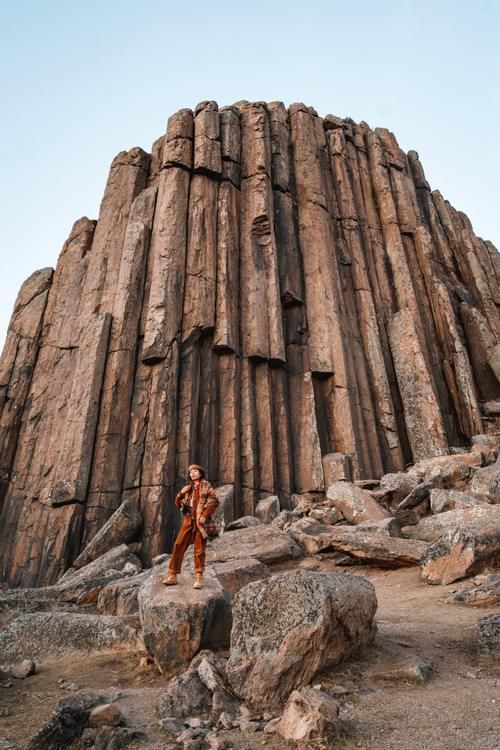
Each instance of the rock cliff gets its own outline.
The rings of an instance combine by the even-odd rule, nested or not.
[[[0,364],[0,576],[14,585],[33,586],[54,583],[125,499],[135,501],[144,519],[141,554],[146,563],[170,546],[174,531],[173,498],[191,461],[206,465],[211,482],[236,486],[233,516],[252,515],[260,497],[273,494],[285,508],[292,494],[325,491],[322,457],[333,452],[348,456],[349,479],[362,479],[402,470],[407,463],[442,454],[495,427],[495,417],[481,405],[500,397],[500,256],[491,243],[476,236],[467,217],[430,189],[416,151],[402,152],[392,132],[328,115],[324,119],[307,106],[240,102],[220,110],[213,101],[174,114],[149,155],[137,147],[113,159],[97,221],[78,219],[65,243],[56,268],[37,271],[23,284],[16,302]]]

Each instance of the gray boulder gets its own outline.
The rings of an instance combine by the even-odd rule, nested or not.
[[[131,541],[142,525],[142,516],[136,504],[131,500],[125,500],[96,534],[73,563],[74,569],[79,569],[101,556],[110,550],[124,543]]]
[[[274,731],[286,740],[296,742],[299,746],[316,747],[325,747],[324,742],[330,747],[333,740],[340,738],[341,730],[341,725],[339,717],[339,704],[327,694],[317,689],[310,687],[305,687],[298,691],[293,691],[286,703],[282,718],[274,725]]]
[[[264,563],[269,564],[299,557],[302,553],[300,548],[296,543],[287,533],[272,525],[260,524],[256,526],[239,530],[223,535],[210,543],[207,549],[207,563],[220,562],[251,557],[255,558]]]
[[[471,491],[478,494],[487,496],[492,503],[500,503],[500,458],[495,463],[489,466],[479,469],[475,474],[470,485]]]
[[[260,499],[255,509],[255,516],[261,520],[265,525],[270,523],[280,514],[280,502],[278,496],[273,495]]]
[[[138,557],[130,550],[126,544],[122,544],[105,553],[90,563],[79,569],[67,571],[64,575],[52,588],[56,593],[59,599],[67,601],[77,601],[80,596],[94,586],[96,581],[101,582],[107,578],[116,579],[116,573],[122,573],[124,577],[123,569],[128,563],[132,563],[135,569],[141,569],[141,563]]]
[[[500,531],[500,507],[489,505],[477,505],[469,507],[444,512],[421,519],[415,526],[404,527],[403,531],[406,537],[429,542],[435,541],[449,532],[452,532],[463,526],[472,526],[479,529],[483,527],[497,527]]]
[[[262,525],[262,521],[260,519],[253,516],[243,516],[229,523],[226,527],[226,531],[230,531],[239,530],[256,526]]]
[[[267,708],[281,705],[292,691],[305,685],[320,671],[337,663],[371,643],[375,632],[374,619],[377,603],[373,586],[363,578],[346,574],[334,575],[318,572],[298,571],[284,573],[248,585],[238,593],[233,601],[233,625],[231,635],[230,655],[226,668],[226,675],[233,690],[240,698],[258,708]]]
[[[458,490],[435,489],[430,490],[430,507],[433,514],[480,505],[484,505],[489,503],[489,499],[484,496]]]
[[[369,491],[363,489],[349,482],[335,482],[327,488],[327,500],[343,514],[344,518],[351,522],[356,524],[365,521],[375,521],[390,517],[390,513],[377,503]]]
[[[203,577],[203,587],[198,590],[192,587],[192,574],[182,573],[179,577],[179,584],[175,586],[165,586],[162,582],[166,572],[154,567],[152,573],[140,587],[138,597],[140,621],[145,644],[160,670],[164,672],[181,667],[187,667],[195,654],[202,648],[223,647],[228,645],[231,626],[230,596],[212,573],[208,569]]]
[[[229,524],[234,520],[234,502],[235,498],[234,487],[233,485],[224,485],[215,489],[219,502],[219,504],[211,519],[219,528],[220,532],[224,532]]]
[[[477,625],[477,644],[479,652],[483,655],[490,657],[495,660],[500,660],[500,612],[480,619]]]
[[[68,652],[115,651],[144,651],[144,646],[137,630],[121,618],[100,615],[58,612],[51,613],[39,612],[23,614],[12,621],[0,632],[0,652],[5,661],[12,663],[22,659],[34,659],[45,657],[59,656]]]
[[[97,609],[102,614],[123,616],[139,613],[138,594],[141,586],[152,574],[152,569],[147,569],[136,575],[120,579],[109,583],[100,590],[97,601]]]

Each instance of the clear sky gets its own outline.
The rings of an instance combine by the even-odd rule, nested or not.
[[[4,149],[0,200],[2,227],[0,246],[0,348],[19,286],[33,270],[54,264],[74,221],[83,214],[96,219],[110,163],[116,152],[139,145],[146,149],[164,130],[167,117],[181,107],[193,107],[201,100],[214,99],[222,106],[242,99],[307,103],[324,115],[331,113],[393,130],[403,150],[417,149],[432,188],[438,188],[455,207],[467,213],[477,233],[500,247],[499,179],[500,171],[499,123],[500,119],[500,3],[496,0],[329,0],[253,0],[249,3],[221,0],[162,0],[4,0],[0,4],[1,141]]]

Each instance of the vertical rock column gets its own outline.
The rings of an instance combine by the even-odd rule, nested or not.
[[[169,119],[163,146],[163,162],[158,184],[158,192],[150,246],[148,265],[149,291],[144,302],[143,337],[135,380],[124,487],[133,498],[138,495],[144,521],[143,556],[146,562],[169,545],[173,534],[173,497],[176,479],[176,446],[179,364],[185,277],[189,191],[193,158],[193,116],[191,110],[181,110]]]
[[[89,541],[121,502],[132,397],[139,336],[139,325],[144,293],[145,275],[156,200],[157,187],[153,186],[143,190],[135,199],[131,207],[124,239],[123,249],[112,313],[112,322],[104,382],[102,391],[99,416],[85,517],[84,543]]]
[[[358,454],[358,441],[357,428],[359,421],[355,416],[357,396],[355,375],[351,371],[342,335],[343,326],[342,313],[342,294],[337,263],[333,221],[329,211],[328,186],[325,182],[325,167],[328,163],[325,137],[322,122],[313,111],[309,111],[304,105],[298,104],[289,108],[298,212],[300,244],[303,262],[308,334],[308,356],[310,369],[313,374],[328,379],[319,386],[325,392],[319,409],[328,411],[328,419],[332,432],[329,449],[354,455]]]
[[[80,320],[78,307],[90,256],[95,224],[86,218],[76,222],[60,256],[47,301],[41,345],[28,395],[27,407],[23,417],[2,526],[11,544],[2,539],[3,564],[12,581],[26,585],[54,581],[71,561],[73,552],[77,551],[97,418],[97,405],[101,387],[105,349],[109,327],[109,317],[97,322],[94,316]],[[96,333],[97,349],[83,347],[82,333],[88,330]],[[70,417],[81,421],[72,445],[68,421]],[[59,507],[58,497],[62,478],[68,482],[67,493],[60,494],[64,505]]]
[[[387,376],[373,298],[366,266],[363,243],[348,164],[347,146],[343,129],[335,128],[328,131],[327,135],[334,182],[340,213],[340,222],[350,255],[350,270],[355,306],[355,321],[362,338],[364,359],[367,364],[378,430],[374,435],[368,423],[367,435],[370,440],[370,450],[374,475],[403,468],[403,461],[391,393]],[[363,409],[367,410],[372,404],[372,395],[369,390],[363,397]],[[371,414],[367,413],[365,419],[370,420]]]
[[[243,506],[246,512],[252,512],[259,491],[270,492],[275,491],[275,450],[272,417],[272,397],[269,365],[282,365],[285,361],[285,345],[283,335],[277,248],[274,227],[273,193],[271,179],[271,139],[269,117],[264,104],[242,104],[240,109],[241,139],[240,242],[241,355],[246,360],[242,364],[241,411],[241,466]]]
[[[466,349],[455,298],[470,298],[472,288],[469,264],[463,256],[452,217],[440,196],[431,194],[417,155],[410,151],[409,162],[421,208],[420,215],[422,221],[414,232],[412,248],[416,257],[412,272],[425,291],[419,290],[427,336],[433,364],[432,369],[441,410],[449,444],[460,445],[480,428],[481,422],[474,379]]]
[[[32,274],[23,284],[17,296],[12,316],[8,328],[6,341],[0,360],[0,513],[10,477],[10,472],[13,464],[24,407],[37,357],[42,324],[53,273],[52,268],[45,268]]]
[[[351,176],[351,181],[358,219],[358,226],[362,240],[368,277],[373,296],[382,353],[391,399],[394,406],[394,415],[397,427],[397,435],[405,463],[411,459],[411,452],[406,432],[403,410],[388,339],[387,325],[396,307],[393,290],[385,257],[383,235],[376,203],[373,185],[371,180],[366,141],[366,132],[368,128],[365,122],[352,126],[352,141],[347,139],[346,144]],[[383,451],[385,441],[383,436],[381,442]],[[395,446],[393,441],[391,452]],[[389,434],[384,434],[389,440]]]
[[[432,400],[429,395],[429,402],[439,401],[438,393],[442,382],[440,372],[433,367],[435,360],[433,353],[433,336],[426,336],[426,320],[421,305],[417,300],[416,288],[417,279],[413,280],[405,246],[398,220],[397,205],[393,194],[391,182],[391,170],[401,168],[395,146],[388,144],[383,132],[375,131],[366,134],[370,165],[370,170],[383,232],[386,257],[390,266],[393,283],[395,309],[399,311],[408,311],[414,325],[404,324],[404,335],[411,338],[415,333],[418,340],[411,344],[415,352],[419,351],[423,357],[427,374],[424,379],[426,384],[430,384],[434,395]],[[412,419],[412,432],[421,434],[425,432],[425,421],[423,413],[413,409],[414,400],[408,387],[410,375],[409,371],[403,378],[397,363],[401,361],[401,349],[406,342],[397,342],[398,331],[403,331],[402,327],[394,324],[394,318],[390,323],[390,342],[407,425],[410,412],[414,415]],[[439,440],[434,442],[428,440],[425,444],[430,453],[426,457],[439,454],[432,451],[444,452]],[[414,461],[416,448],[422,458],[421,448],[415,445],[414,437],[409,436]],[[441,391],[441,400],[446,400],[446,392]],[[419,418],[423,420],[418,428],[417,422]],[[406,387],[402,388],[401,382],[406,382]],[[410,341],[405,345],[410,346]]]
[[[218,466],[217,477],[219,484],[235,484],[235,515],[242,515],[240,465],[240,357],[239,313],[240,203],[240,168],[241,138],[238,108],[230,107],[220,111],[220,120],[222,172],[218,195],[217,216],[217,268],[216,319],[213,337],[213,349],[216,353],[218,409]]]
[[[219,180],[222,168],[219,115],[216,102],[203,102],[195,109],[194,126],[194,174],[191,181],[189,198],[185,288],[183,304],[177,436],[177,478],[186,477],[189,463],[202,463],[210,458],[209,464],[205,467],[211,480],[215,479],[216,461],[217,428],[211,403],[215,406],[215,364],[210,346],[205,346],[205,338],[210,337],[215,325],[215,314],[217,259],[217,215]],[[199,453],[203,446],[207,448],[203,456]]]
[[[127,152],[122,152],[116,156],[112,163],[99,213],[99,217],[95,231],[92,248],[79,307],[80,318],[98,312],[112,312],[120,269],[124,239],[130,210],[134,199],[147,183],[150,157],[141,148],[134,148]]]
[[[433,259],[432,238],[424,226],[418,226],[415,235],[415,246],[420,261],[425,270],[424,275],[430,307],[430,315],[435,324],[434,345],[439,344],[439,352],[445,381],[454,407],[455,417],[459,438],[469,437],[481,431],[481,420],[473,374],[458,320],[449,290],[444,280],[440,279]],[[453,435],[448,434],[449,441],[453,440]]]
[[[285,339],[286,346],[287,319],[293,307],[298,307],[304,315],[303,267],[298,236],[298,229],[292,170],[290,126],[287,110],[282,102],[272,102],[268,107],[271,135],[271,176],[273,191],[274,223],[278,258],[280,292],[284,323]],[[288,507],[290,495],[294,492],[294,462],[288,374],[288,368],[274,367],[270,370],[273,414],[272,418],[275,452],[275,492],[279,495],[281,507]],[[301,427],[297,424],[297,437],[301,431]]]
[[[274,437],[276,464],[276,484],[282,505],[286,505],[292,492],[321,491],[324,487],[321,460],[321,445],[317,422],[314,388],[308,354],[303,262],[299,237],[299,224],[296,206],[297,200],[295,189],[290,119],[282,102],[273,102],[268,107],[271,130],[273,203],[274,207],[274,224],[278,256],[280,291],[284,320],[286,347],[286,370],[274,367],[271,372]]]
[[[390,324],[389,333],[396,371],[403,402],[410,443],[415,461],[433,456],[448,454],[448,446],[440,411],[434,392],[425,360],[420,346],[419,339],[411,312],[406,308],[394,315]]]
[[[419,308],[419,317],[416,321],[420,336],[420,341],[440,406],[449,444],[461,444],[460,431],[453,395],[456,391],[456,384],[453,379],[453,371],[442,362],[442,348],[445,344],[440,341],[440,332],[444,329],[439,317],[439,308],[436,307],[432,283],[437,252],[433,242],[433,255],[423,255],[418,244],[417,233],[426,219],[426,211],[419,205],[408,159],[397,143],[395,136],[388,130],[378,127],[375,132],[381,145],[388,173],[402,241]],[[446,238],[437,216],[434,211],[435,235],[443,246],[443,250],[451,261],[446,275],[454,283],[458,283]],[[438,314],[434,314],[433,305]]]

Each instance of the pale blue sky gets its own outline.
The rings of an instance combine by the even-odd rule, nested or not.
[[[0,347],[19,285],[34,270],[54,263],[74,221],[83,214],[96,219],[110,162],[117,152],[139,144],[147,150],[164,129],[168,116],[181,107],[194,107],[199,100],[214,99],[222,106],[241,99],[291,102],[302,101],[315,107],[321,115],[331,113],[391,129],[404,150],[417,149],[432,187],[438,188],[455,207],[466,212],[478,234],[500,246],[499,190],[500,158],[498,135],[500,116],[500,3],[495,0],[389,0],[348,2],[257,0],[245,5],[227,1],[95,0],[4,0],[0,3],[1,139],[4,150],[0,198],[2,225],[0,248]]]

